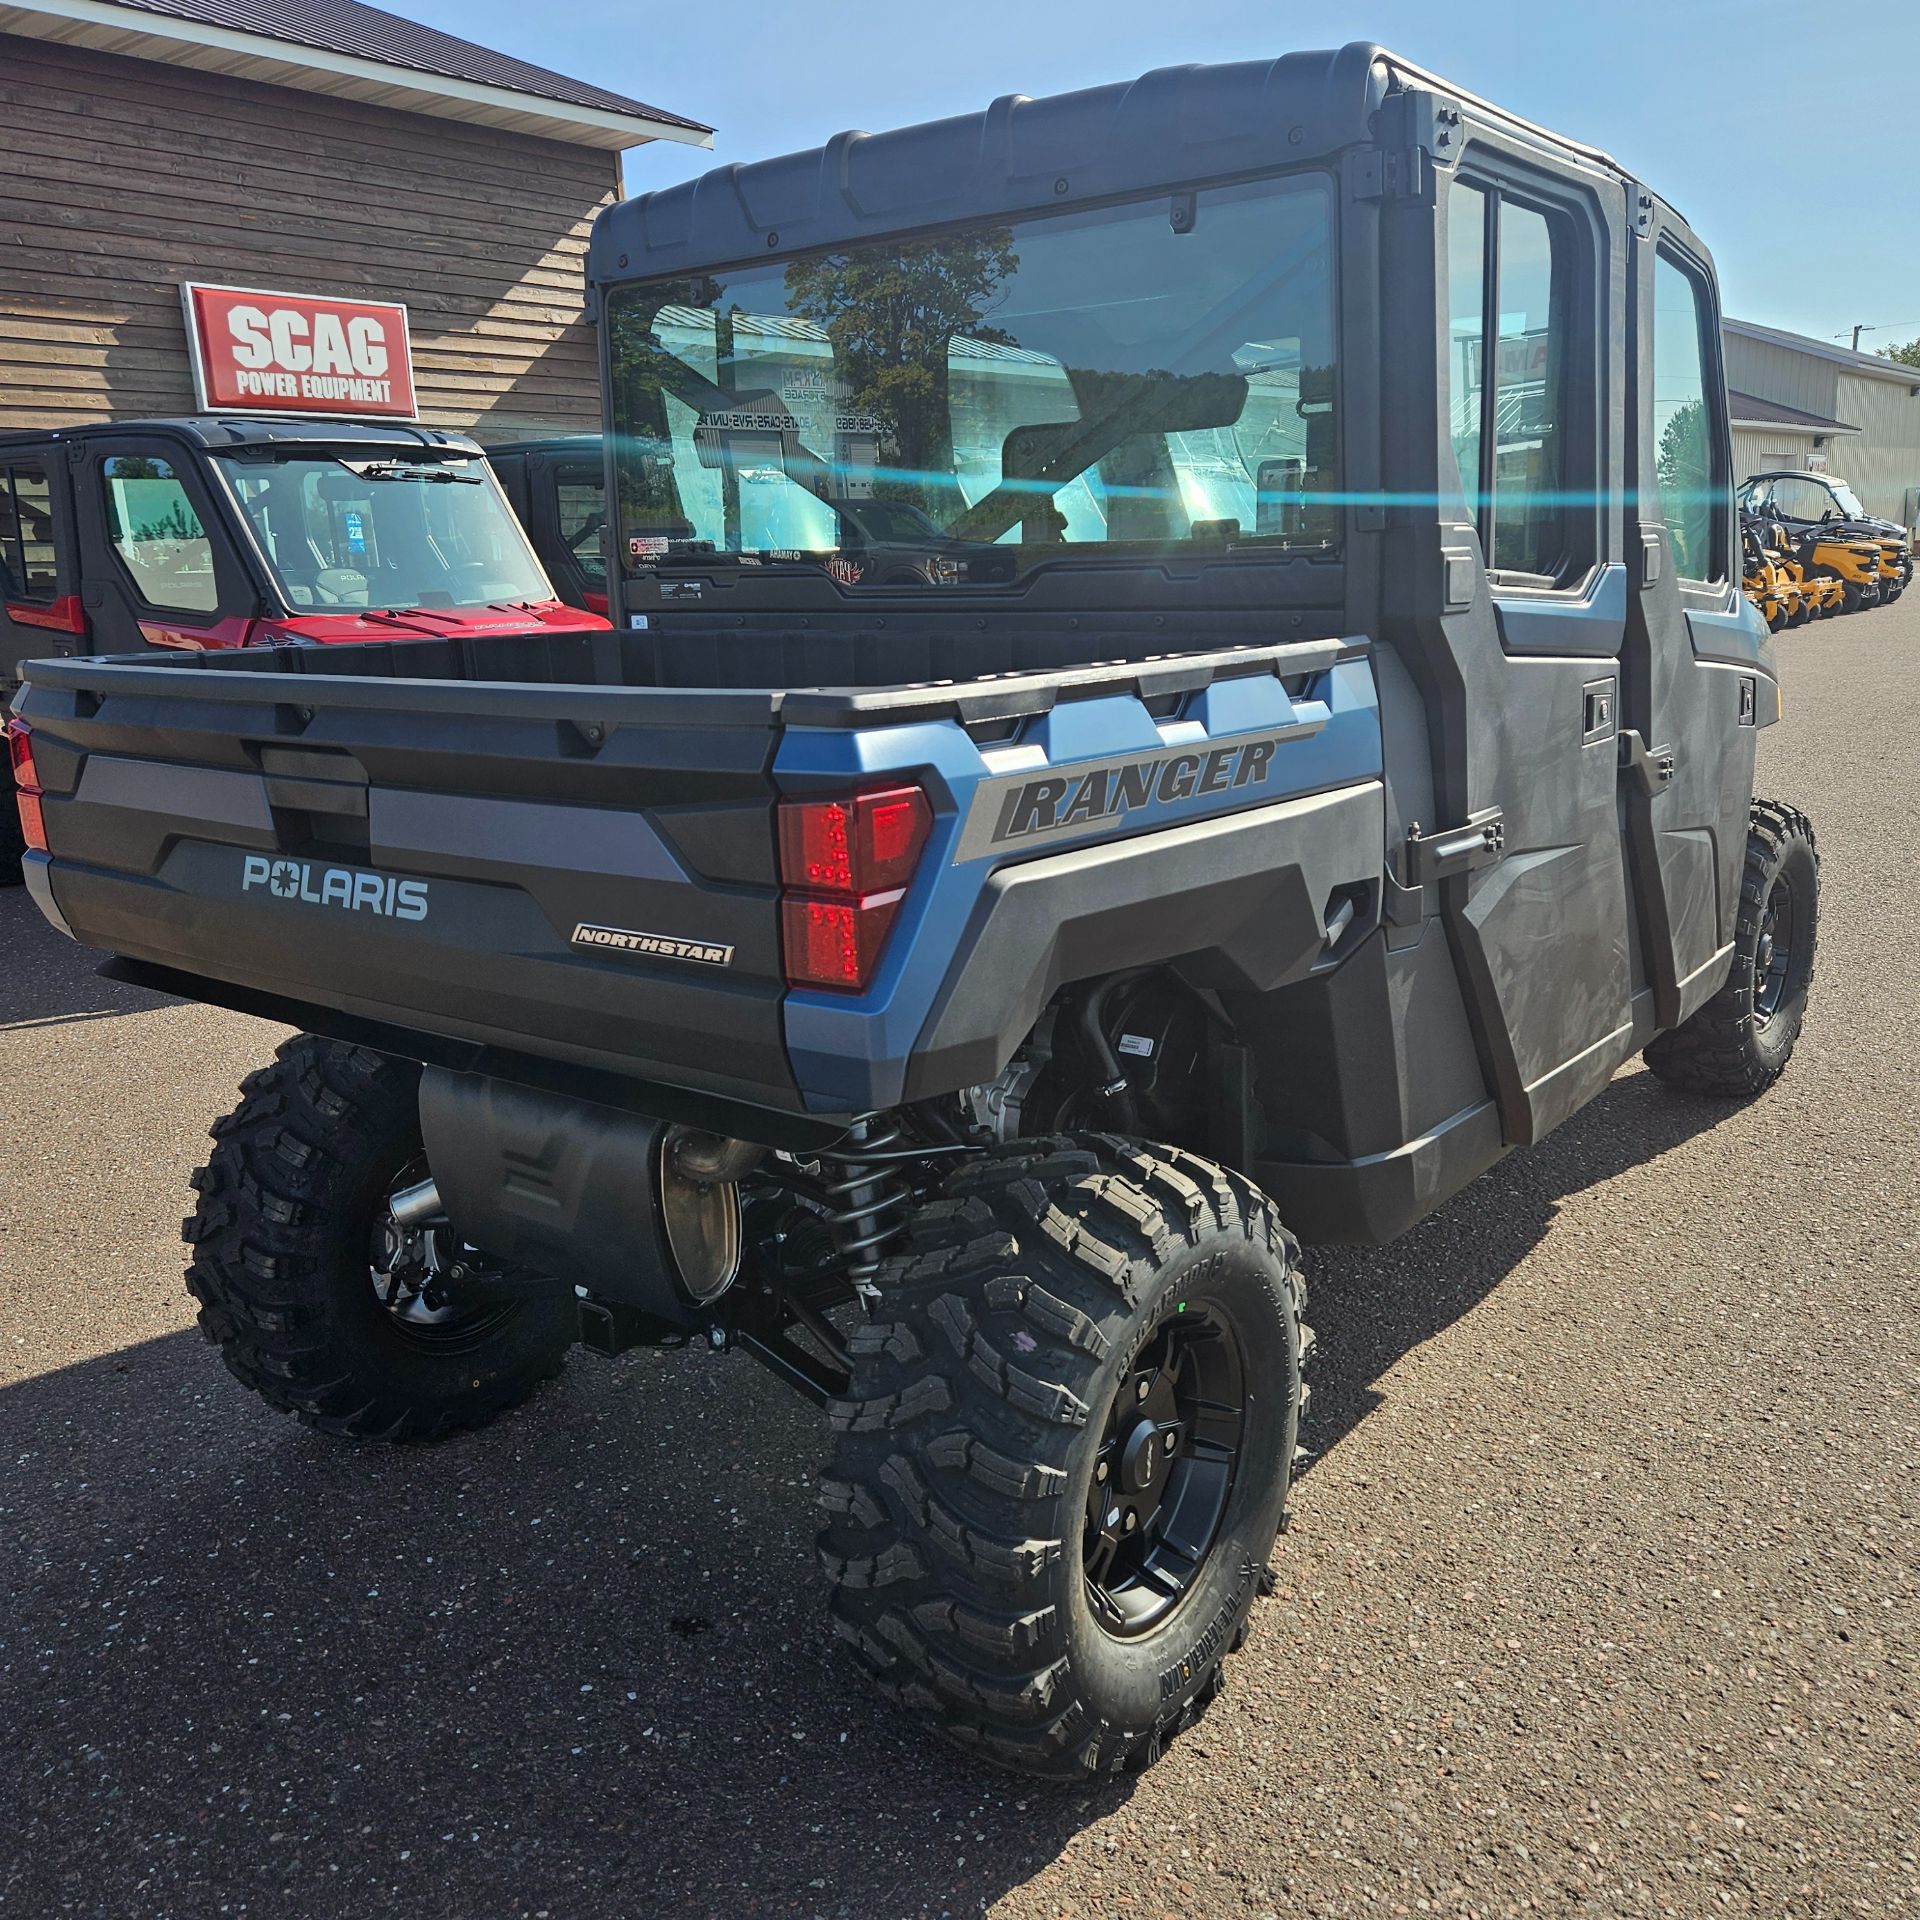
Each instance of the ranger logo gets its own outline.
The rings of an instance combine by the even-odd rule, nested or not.
[[[615,950],[650,957],[663,957],[723,967],[732,965],[734,950],[732,945],[687,940],[632,930],[580,922],[573,931],[570,942],[577,946]]]
[[[980,783],[955,853],[956,861],[972,860],[1007,848],[1024,848],[1092,833],[1187,800],[1232,795],[1254,800],[1268,784],[1279,745],[1321,731],[1323,717],[1216,744],[1204,740],[1191,748],[1170,747],[1154,753],[1116,757],[1041,772],[1012,774]]]

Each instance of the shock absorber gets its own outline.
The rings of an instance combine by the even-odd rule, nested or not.
[[[820,1188],[828,1208],[826,1219],[850,1283],[865,1304],[879,1297],[874,1281],[884,1250],[900,1231],[911,1199],[910,1189],[891,1163],[911,1158],[902,1129],[893,1117],[879,1114],[856,1122],[834,1148],[821,1150],[817,1157],[828,1176]]]

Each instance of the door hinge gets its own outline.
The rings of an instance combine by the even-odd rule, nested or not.
[[[1638,730],[1623,730],[1619,736],[1620,767],[1623,773],[1631,777],[1642,793],[1649,798],[1656,797],[1674,780],[1676,769],[1675,750],[1670,746],[1649,748]]]
[[[1425,835],[1416,822],[1409,826],[1406,845],[1407,884],[1415,889],[1494,864],[1504,857],[1504,830],[1502,810],[1496,807],[1471,813],[1464,825]]]
[[[1430,202],[1434,196],[1434,161],[1431,153],[1418,146],[1399,148],[1374,148],[1355,154],[1350,161],[1350,192],[1356,200],[1398,200]]]

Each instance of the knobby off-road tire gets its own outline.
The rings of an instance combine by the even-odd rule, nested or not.
[[[0,888],[17,886],[23,883],[23,861],[26,848],[11,790],[0,790]]]
[[[883,1302],[854,1338],[851,1387],[830,1409],[834,1436],[819,1549],[833,1584],[832,1621],[885,1694],[960,1744],[1021,1772],[1069,1778],[1144,1766],[1220,1689],[1224,1657],[1242,1643],[1288,1496],[1310,1343],[1297,1245],[1251,1183],[1191,1154],[1102,1135],[1030,1141],[970,1164],[909,1223],[909,1243],[878,1276]],[[1190,1408],[1189,1431],[1166,1446],[1163,1511],[1126,1538],[1107,1522],[1140,1493],[1126,1423],[1137,1395],[1136,1440],[1169,1405]],[[1158,1619],[1116,1621],[1101,1608],[1163,1604],[1158,1584],[1189,1564],[1163,1546],[1160,1574],[1116,1598],[1124,1556],[1157,1534],[1202,1535],[1214,1494],[1221,1500],[1184,1590]],[[1229,1403],[1234,1355],[1244,1398],[1238,1424],[1172,1398],[1181,1379]],[[1238,1444],[1221,1480],[1220,1443],[1230,1432]]]
[[[1753,1097],[1772,1085],[1786,1067],[1800,1034],[1813,974],[1818,928],[1818,857],[1813,828],[1804,815],[1779,803],[1757,800],[1752,805],[1731,970],[1721,989],[1678,1028],[1656,1039],[1644,1053],[1649,1068],[1663,1080],[1690,1091],[1739,1098]]]
[[[235,1376],[274,1407],[328,1433],[399,1441],[431,1438],[478,1424],[522,1400],[559,1368],[576,1329],[572,1289],[492,1298],[416,1325],[390,1311],[377,1292],[369,1254],[394,1186],[422,1176],[416,1066],[366,1050],[303,1035],[282,1045],[273,1065],[247,1076],[240,1105],[212,1128],[213,1156],[193,1177],[199,1204],[182,1229],[192,1251],[186,1286],[200,1305],[199,1325]]]

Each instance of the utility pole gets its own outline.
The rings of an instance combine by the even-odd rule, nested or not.
[[[1851,347],[1854,352],[1860,352],[1860,337],[1865,332],[1882,330],[1874,325],[1856,324],[1852,329]],[[1841,336],[1835,335],[1836,340]]]

